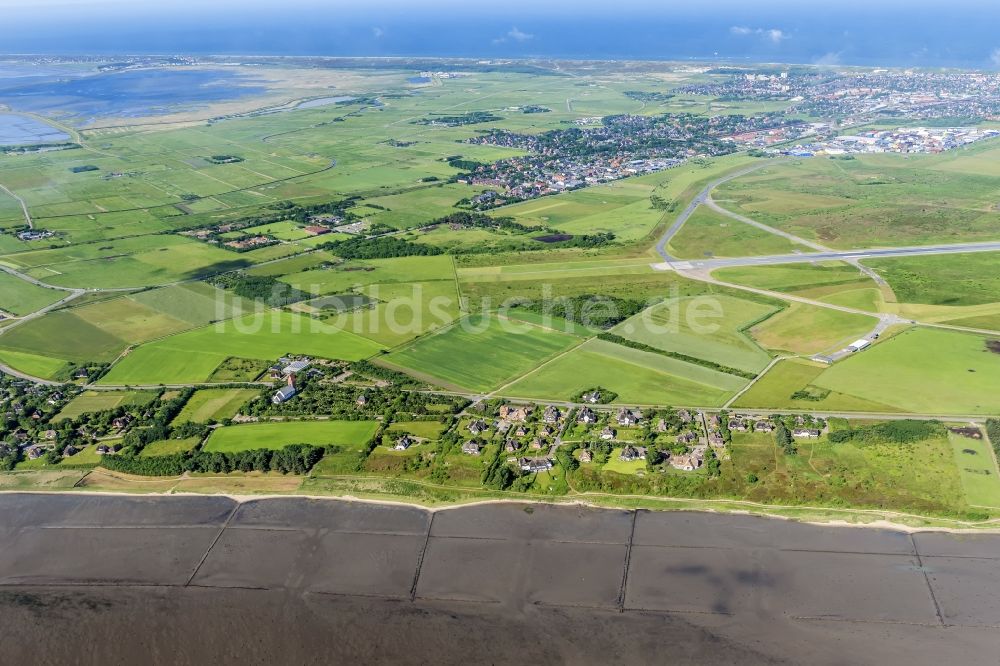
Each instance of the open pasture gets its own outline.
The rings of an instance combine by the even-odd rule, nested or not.
[[[27,315],[60,300],[68,294],[63,291],[41,287],[18,278],[0,270],[0,310],[19,316]]]
[[[119,406],[139,406],[147,404],[156,398],[156,393],[149,391],[100,391],[88,390],[74,397],[57,415],[54,420],[58,421],[75,418],[85,413],[96,412],[113,409]]]
[[[778,352],[788,352],[796,354],[813,354],[838,349],[870,332],[879,321],[874,317],[836,310],[794,301],[788,308],[750,328],[748,333],[763,347]]]
[[[723,295],[712,295],[691,298],[672,300],[656,305],[616,326],[612,332],[632,340],[658,348],[714,362],[724,366],[757,373],[767,365],[771,357],[742,330],[777,311],[777,307]]]
[[[746,384],[744,379],[653,353],[641,351],[593,338],[567,354],[525,375],[502,392],[506,395],[527,398],[569,400],[581,391],[597,386],[602,386],[618,394],[617,403],[705,406],[723,404],[727,398]]]
[[[378,428],[378,423],[371,421],[331,421],[297,421],[252,423],[221,427],[213,430],[204,446],[205,451],[231,452],[260,449],[278,450],[292,444],[309,444],[317,446],[335,445],[354,447],[362,445],[369,441]]]
[[[996,169],[976,170],[979,165],[1000,155],[1000,145],[994,140],[967,149],[935,155],[901,155],[857,156],[849,160],[821,158],[803,159],[782,162],[723,184],[718,190],[717,199],[725,207],[765,223],[836,248],[912,245],[995,239],[999,237],[1000,212],[996,207],[997,184]]]
[[[385,357],[385,361],[402,369],[414,371],[417,375],[436,378],[449,385],[480,391],[495,389],[504,383],[512,380],[579,342],[577,337],[523,323],[512,326],[492,315],[465,318],[447,330],[417,340],[412,344]]]
[[[203,383],[226,358],[233,357],[272,360],[290,352],[328,358],[358,360],[379,352],[379,345],[364,338],[298,314],[270,311],[204,327],[159,340],[139,347],[123,358],[100,382],[107,384]]]
[[[865,260],[865,264],[879,273],[889,283],[900,302],[932,305],[953,306],[979,305],[1000,302],[1000,253],[982,253],[954,254],[919,256],[894,259],[881,259]]]
[[[235,416],[244,404],[258,395],[259,391],[254,389],[245,389],[231,388],[229,389],[202,389],[195,392],[174,419],[173,424],[189,422],[204,423],[211,420],[220,421]]]

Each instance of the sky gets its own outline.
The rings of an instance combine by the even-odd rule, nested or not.
[[[460,56],[486,58],[540,57],[665,59],[723,59],[739,61],[910,66],[955,66],[1000,69],[1000,3],[983,0],[842,0],[835,2],[808,0],[709,0],[705,2],[670,0],[563,1],[511,0],[477,5],[467,0],[366,0],[362,2],[325,0],[0,0],[0,53],[96,54],[155,53],[378,56]]]

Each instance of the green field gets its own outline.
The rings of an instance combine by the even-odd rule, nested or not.
[[[28,282],[0,270],[0,309],[15,315],[21,316],[29,314],[58,301],[68,295],[67,292],[41,287]]]
[[[377,430],[377,423],[370,421],[298,421],[296,422],[272,422],[244,424],[223,427],[213,430],[204,447],[205,451],[230,452],[259,449],[268,449],[277,450],[291,444],[309,444],[318,446],[339,445],[347,447],[358,446],[370,440]]]
[[[744,223],[724,215],[703,205],[697,208],[681,229],[671,240],[667,249],[674,256],[680,259],[696,259],[708,257],[740,257],[758,255],[791,254],[796,250],[809,250],[802,246],[794,243],[783,237]]]
[[[802,410],[893,412],[901,410],[888,404],[838,392],[817,386],[814,382],[825,371],[825,366],[817,363],[799,359],[782,360],[765,374],[746,392],[737,399],[734,406],[747,408],[768,409],[790,408]],[[792,396],[802,390],[809,396],[797,399]]]
[[[615,334],[655,347],[714,362],[727,367],[758,373],[770,362],[770,355],[743,332],[743,328],[760,320],[777,311],[777,307],[722,295],[712,295],[666,302],[655,306],[621,323],[612,330]]]
[[[951,444],[962,485],[969,505],[995,508],[1000,508],[1000,478],[995,460],[987,442],[949,433],[948,437]]]
[[[928,414],[1000,413],[1000,354],[987,350],[985,337],[949,331],[914,327],[828,368],[815,382],[818,386],[895,406],[902,410]]]
[[[174,423],[194,422],[203,423],[212,420],[219,421],[235,416],[240,408],[247,402],[258,395],[259,391],[252,389],[203,389],[195,392],[175,418]]]
[[[139,455],[141,457],[153,457],[171,455],[179,453],[184,453],[193,450],[201,441],[201,437],[191,437],[187,438],[179,438],[155,441],[148,444],[143,448]]]
[[[148,391],[100,391],[88,390],[74,397],[56,416],[54,420],[58,421],[75,418],[81,414],[112,409],[119,406],[141,406],[147,404],[156,398],[156,394]]]
[[[399,421],[388,426],[387,431],[393,433],[408,433],[416,437],[434,440],[438,439],[443,433],[447,425],[439,421]]]
[[[999,237],[1000,212],[996,208],[996,172],[981,166],[997,159],[1000,147],[996,141],[988,141],[963,150],[948,151],[939,155],[886,155],[856,156],[850,160],[818,158],[782,162],[725,183],[716,192],[716,199],[726,208],[802,237],[837,248],[913,245],[995,239]]]
[[[866,260],[865,263],[886,278],[900,302],[950,306],[966,306],[1000,302],[1000,253],[979,253],[935,255],[892,259]]]
[[[431,335],[385,357],[388,363],[423,376],[436,378],[447,384],[479,391],[491,390],[522,375],[546,360],[568,349],[580,340],[574,336],[525,324],[509,324],[495,316],[478,316],[465,319],[443,332]]]
[[[825,262],[817,264],[808,263],[765,266],[737,267],[720,269],[713,272],[713,276],[722,281],[827,301],[841,305],[850,305],[850,303],[836,302],[837,297],[842,298],[845,293],[852,293],[865,289],[874,289],[878,286],[869,278],[861,273],[859,269],[842,262]]]
[[[797,354],[812,354],[841,348],[871,331],[878,322],[876,318],[793,301],[790,307],[754,326],[749,331],[750,335],[765,348],[779,352],[789,352]]]
[[[653,353],[633,349],[601,340],[594,339],[523,377],[502,392],[506,395],[527,398],[571,400],[574,395],[594,386],[602,386],[618,394],[617,402],[641,404],[686,405],[721,405],[727,398],[746,384],[744,379]]]
[[[296,314],[270,311],[259,315],[200,328],[141,346],[124,357],[99,383],[108,384],[196,383],[205,381],[224,360],[232,356],[265,360],[272,360],[288,353],[306,354],[326,358],[356,360],[376,354],[380,348],[375,343],[354,334]]]

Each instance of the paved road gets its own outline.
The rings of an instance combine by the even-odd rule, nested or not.
[[[908,534],[891,530],[816,526],[750,516],[592,509],[576,506],[490,504],[430,513],[419,508],[297,498],[237,502],[224,497],[135,497],[8,494],[0,497],[0,611],[6,636],[0,643],[0,663],[186,663],[533,664],[734,663],[886,664],[995,663],[1000,644],[1000,535]]]
[[[778,255],[731,258],[723,258],[683,261],[664,256],[665,262],[653,267],[661,270],[715,269],[727,267],[834,261],[856,261],[867,259],[963,253],[992,252],[1000,252],[1000,242],[996,241],[985,242],[915,246],[853,250],[799,253]]]

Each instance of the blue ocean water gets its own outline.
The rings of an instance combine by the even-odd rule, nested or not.
[[[124,3],[119,0],[77,0],[58,11],[20,11],[6,14],[0,50],[10,53],[100,54],[239,54],[365,56],[438,56],[488,58],[539,57],[590,59],[694,59],[858,65],[1000,68],[1000,2],[989,0],[841,0],[837,2],[805,0],[712,0],[703,3],[675,0],[620,0],[614,3],[511,0],[501,3],[471,3],[452,0],[369,0],[364,3],[342,0],[227,0]]]

